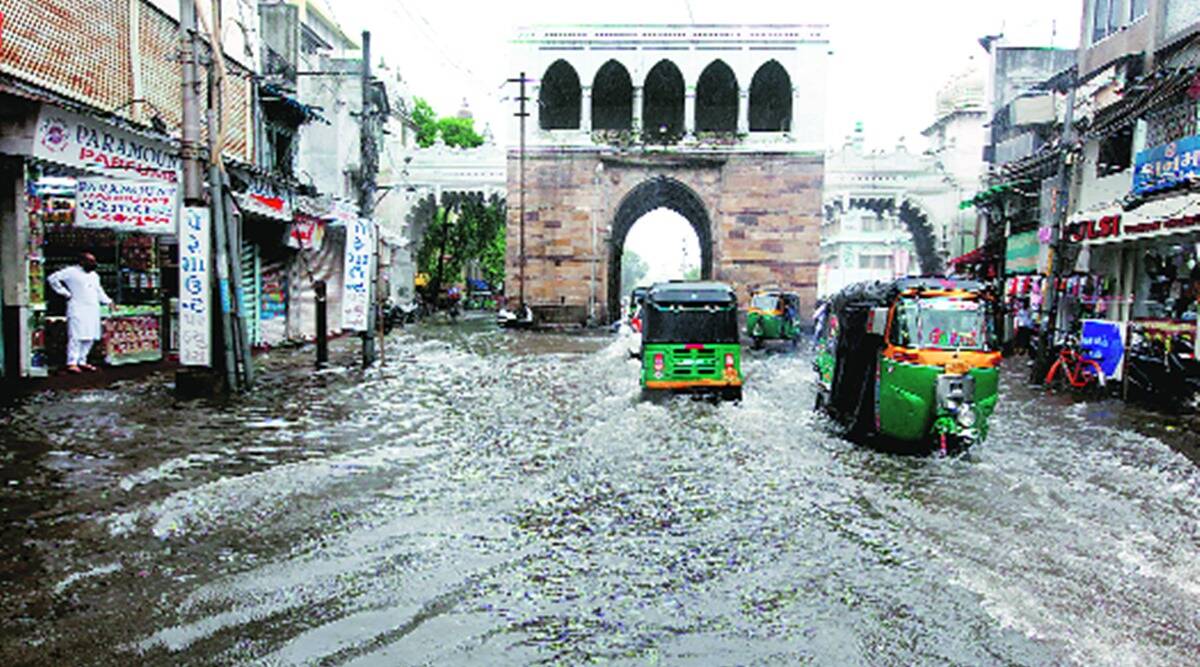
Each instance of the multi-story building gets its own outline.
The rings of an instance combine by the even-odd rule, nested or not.
[[[983,174],[984,125],[986,121],[984,81],[983,73],[974,62],[968,67],[950,79],[937,94],[935,120],[921,132],[930,144],[926,152],[933,160],[933,167],[942,177],[953,198],[946,210],[946,216],[937,220],[939,251],[946,257],[956,257],[974,250],[982,240],[982,232],[977,225],[977,216],[958,204],[978,191]]]
[[[1068,223],[1062,231],[1069,266],[1062,267],[1085,286],[1069,293],[1063,313],[1065,320],[1083,314],[1119,322],[1128,328],[1131,344],[1146,339],[1169,340],[1168,349],[1188,349],[1196,343],[1197,288],[1200,284],[1200,194],[1195,186],[1200,179],[1200,4],[1192,0],[1085,0],[1079,57],[1077,100],[1080,133]]]

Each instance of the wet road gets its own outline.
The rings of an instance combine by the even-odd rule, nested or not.
[[[399,333],[384,371],[308,371],[309,351],[272,353],[261,391],[227,409],[172,400],[166,377],[124,384],[114,389],[37,397],[0,412],[0,664],[510,665],[602,663],[640,665],[1200,665],[1200,471],[1186,458],[1156,440],[1123,429],[1116,403],[1082,405],[1008,386],[989,440],[961,459],[893,457],[848,444],[812,413],[811,361],[803,354],[756,354],[746,362],[750,384],[740,407],[686,401],[660,406],[637,403],[636,366],[624,356],[629,343],[606,337],[511,334],[466,325]],[[351,340],[333,350],[349,365],[355,357]]]

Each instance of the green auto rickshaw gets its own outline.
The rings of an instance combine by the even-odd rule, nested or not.
[[[726,400],[740,400],[742,395],[741,350],[739,340],[736,293],[728,286],[718,281],[658,283],[651,287],[644,300],[642,341],[640,353],[635,355],[641,358],[641,382],[643,398],[648,398],[677,393],[692,393],[713,395]]]
[[[818,377],[817,406],[843,425],[852,438],[875,438],[926,450],[962,449],[987,437],[989,419],[997,405],[1000,356],[992,329],[992,300],[980,282],[943,278],[906,278],[886,283],[861,283],[849,286],[831,298],[817,314],[817,357],[814,363]]]
[[[800,299],[797,294],[776,290],[766,289],[755,291],[752,295],[746,318],[746,335],[750,338],[755,349],[760,349],[766,340],[781,340],[790,341],[795,347],[801,335],[799,324],[800,310]]]

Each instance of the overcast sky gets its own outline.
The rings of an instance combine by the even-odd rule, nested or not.
[[[1082,0],[811,0],[552,0],[328,0],[342,24],[353,36],[369,25],[375,49],[404,76],[414,94],[426,98],[440,114],[451,115],[467,100],[481,129],[489,122],[499,141],[505,142],[506,116],[515,109],[502,82],[515,75],[521,65],[509,62],[509,42],[518,26],[546,23],[830,23],[833,37],[825,143],[836,146],[858,120],[865,124],[868,146],[891,148],[902,136],[915,149],[922,148],[920,131],[932,121],[935,94],[948,78],[986,55],[976,40],[983,35],[1002,32],[1024,43],[1074,48],[1078,42]],[[673,251],[646,257],[655,266],[678,266],[679,256]],[[679,238],[655,235],[647,247],[680,248]]]

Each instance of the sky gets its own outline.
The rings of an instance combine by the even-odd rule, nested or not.
[[[441,115],[453,115],[466,99],[480,129],[489,123],[499,143],[506,143],[507,118],[516,108],[504,81],[516,75],[520,64],[510,62],[510,41],[518,26],[542,24],[610,23],[828,23],[831,27],[833,54],[829,69],[826,144],[837,146],[859,120],[864,123],[867,147],[892,148],[902,139],[913,149],[923,149],[920,131],[932,122],[935,95],[947,79],[986,56],[977,38],[1002,32],[1022,43],[1074,48],[1079,40],[1082,0],[804,0],[603,0],[595,3],[576,0],[454,0],[326,0],[348,33],[356,37],[368,25],[373,34],[373,46],[391,67],[398,68],[413,93],[428,100]],[[677,248],[681,239],[663,236],[649,247]]]

